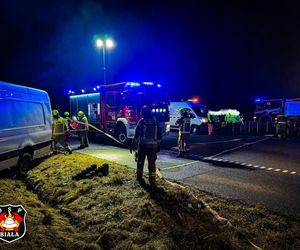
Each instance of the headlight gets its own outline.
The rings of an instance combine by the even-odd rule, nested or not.
[[[201,118],[201,123],[207,123],[208,121],[208,119],[206,118]]]

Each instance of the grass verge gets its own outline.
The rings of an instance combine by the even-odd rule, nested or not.
[[[164,182],[159,183],[165,190],[165,194],[158,194],[144,190],[136,183],[134,171],[118,164],[110,162],[110,172],[108,177],[99,177],[77,181],[73,181],[71,177],[92,164],[101,165],[107,161],[77,153],[69,156],[60,155],[52,157],[30,171],[28,178],[28,184],[43,202],[54,208],[67,218],[73,226],[81,232],[88,232],[90,237],[86,242],[93,242],[103,249],[246,249],[250,249],[250,245],[243,239],[237,235],[235,231],[218,220],[204,205],[201,201],[192,196],[190,192]]]

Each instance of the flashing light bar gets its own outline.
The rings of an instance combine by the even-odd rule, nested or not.
[[[68,92],[69,95],[76,93],[74,91],[70,90]]]
[[[198,103],[200,102],[200,99],[197,97],[193,97],[192,99],[188,99],[189,102]]]
[[[143,82],[143,84],[149,86],[153,86],[155,84],[152,82]]]
[[[163,86],[161,84],[157,84],[157,87],[160,88]]]
[[[81,93],[85,93],[85,90],[83,89],[82,88]]]
[[[139,87],[140,85],[140,83],[136,82],[127,82],[126,86],[133,87]]]

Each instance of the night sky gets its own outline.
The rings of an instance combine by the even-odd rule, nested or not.
[[[284,1],[280,4],[276,4],[272,1],[124,1],[98,1],[94,0],[76,1],[26,1],[2,0],[0,6],[0,80],[40,88],[49,92],[53,107],[62,108],[68,103],[67,90],[72,89],[76,90],[101,84],[103,80],[102,63],[102,55],[95,45],[93,38],[96,34],[109,34],[117,44],[109,53],[107,59],[108,74],[107,81],[113,83],[123,81],[156,81],[166,86],[172,100],[186,99],[196,95],[201,96],[203,102],[211,109],[228,108],[236,108],[247,114],[252,112],[254,97],[281,98],[300,97],[300,22],[299,7],[292,2]]]

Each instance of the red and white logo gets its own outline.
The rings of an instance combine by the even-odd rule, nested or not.
[[[25,235],[26,231],[26,226],[25,219],[27,212],[22,205],[12,205],[8,204],[10,205],[0,205],[0,240],[2,240],[8,243],[14,242],[15,241],[21,238]]]

